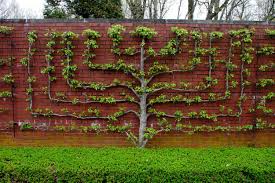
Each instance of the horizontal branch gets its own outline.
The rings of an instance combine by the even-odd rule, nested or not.
[[[84,104],[99,103],[110,104],[119,103],[126,102],[138,104],[140,103],[136,101],[130,101],[126,99],[115,99],[115,100],[109,103],[105,102],[97,101],[92,101],[88,100],[84,101],[77,101],[77,103]],[[54,98],[51,96],[48,98],[52,101],[57,102],[68,103],[72,103],[72,101],[63,99]]]
[[[239,117],[235,114],[215,114],[216,117]],[[180,117],[183,119],[203,119],[200,117],[195,117],[185,116]],[[163,115],[162,116],[170,118],[176,118],[176,116],[174,115],[165,114]]]
[[[73,114],[67,113],[69,114],[64,114],[54,113],[46,114],[35,112],[31,112],[32,115],[37,116],[43,116],[48,117],[52,116],[65,117],[73,117],[77,119],[83,119],[81,120],[90,119],[109,119],[109,116],[80,116]],[[140,117],[139,113],[133,110],[128,110],[122,114],[118,116],[115,117],[120,117],[129,113],[133,113],[138,117]]]
[[[191,71],[195,68],[193,66],[192,68],[186,69],[179,69],[167,71],[160,72],[153,75],[147,80],[147,84],[149,84],[152,80],[153,79],[157,76],[163,74],[172,74],[176,72],[186,72]]]
[[[150,104],[152,103],[147,104],[147,108],[148,107],[152,106],[156,104],[171,103],[188,103],[186,104],[197,103],[195,104],[202,103],[213,102],[222,101],[228,98],[226,96],[222,96],[224,97],[220,97],[219,99],[212,100],[206,99],[202,99],[198,102],[193,101],[190,103],[186,102],[188,101],[182,100],[176,101],[170,100],[168,99],[162,102],[156,103]]]

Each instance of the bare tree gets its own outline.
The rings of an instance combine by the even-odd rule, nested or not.
[[[230,21],[235,20],[248,20],[255,19],[254,14],[253,16],[253,11],[251,11],[254,7],[253,8],[253,4],[251,4],[251,0],[231,0],[228,4],[222,11],[220,15],[220,20]]]
[[[180,2],[178,8],[177,19],[179,19],[180,15],[181,8],[182,4],[182,0],[180,0]]]
[[[137,19],[142,19],[146,18],[153,19],[163,19],[170,7],[169,2],[169,0],[127,0],[125,1],[127,2],[122,4],[126,7],[123,7],[125,16],[130,18]]]
[[[233,14],[234,20],[250,20],[253,16],[253,15],[252,11],[248,11],[252,9],[252,5],[250,4],[250,0],[240,0],[240,5],[234,9]]]
[[[165,15],[168,11],[170,7],[170,5],[168,3],[169,0],[150,0],[153,1],[154,17],[152,18],[163,19]],[[151,6],[147,7],[150,9],[153,9],[149,7],[153,7]]]
[[[221,20],[231,21],[233,18],[233,12],[235,9],[236,8],[240,5],[242,0],[232,0],[229,4],[228,2],[228,6],[222,10],[220,17],[220,21]]]
[[[193,20],[194,18],[194,13],[195,9],[198,4],[198,0],[188,0],[188,10],[186,16],[187,19],[189,20]]]
[[[146,8],[147,0],[126,0],[126,2],[129,8],[131,14],[131,18],[136,19],[143,19],[144,17]]]
[[[6,0],[0,0],[0,18],[2,19],[13,18],[15,13],[18,12],[19,12],[18,9],[18,5],[15,0],[8,1]]]
[[[210,20],[214,19],[217,20],[218,18],[219,13],[223,11],[222,10],[228,6],[229,2],[229,0],[224,0],[223,4],[222,2],[221,4],[221,0],[207,0],[203,1],[199,1],[200,6],[201,5],[204,5],[206,9],[207,13],[206,18],[206,20]]]
[[[30,9],[24,10],[26,9],[21,9],[18,4],[15,0],[0,0],[0,18],[3,19],[18,19],[33,18],[37,18],[41,17],[37,12],[33,11]]]
[[[257,16],[259,20],[267,21],[271,21],[275,20],[275,0],[256,0]]]

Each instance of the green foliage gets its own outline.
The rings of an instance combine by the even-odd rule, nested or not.
[[[192,111],[188,113],[188,116],[191,118],[197,118],[195,117],[199,114],[197,112],[193,111]]]
[[[108,124],[110,125],[107,125],[107,129],[111,132],[115,132],[122,133],[127,131],[132,127],[131,124],[119,125],[115,125],[117,126],[112,125]]]
[[[23,123],[20,125],[20,129],[21,131],[28,130],[33,130],[34,129],[32,125],[33,124],[27,123]]]
[[[171,33],[172,31],[175,35],[176,34],[177,37],[182,39],[183,38],[187,37],[188,35],[188,31],[185,29],[176,27],[172,27],[171,29]]]
[[[273,113],[273,109],[266,106],[266,102],[269,101],[273,100],[274,97],[275,99],[275,94],[274,92],[270,92],[266,94],[267,95],[262,96],[260,101],[257,105],[256,108],[257,110],[261,110],[263,113],[267,114],[271,114]]]
[[[139,27],[136,27],[134,31],[131,32],[132,35],[139,37],[143,39],[151,39],[158,33],[156,32],[155,31],[155,30],[151,28],[141,26],[137,26]]]
[[[27,37],[29,44],[29,49],[26,57],[23,57],[20,61],[20,62],[22,65],[27,67],[28,66],[31,59],[36,50],[32,48],[32,45],[36,42],[37,38],[37,34],[36,31],[30,31],[29,33],[28,31]]]
[[[170,148],[156,149],[113,148],[14,148],[2,148],[0,151],[0,169],[2,182],[39,182],[74,182],[172,182],[229,182],[236,183],[245,181],[248,182],[273,182],[274,178],[274,148],[243,148],[189,149],[174,149]]]
[[[202,33],[198,31],[192,31],[190,32],[192,39],[193,37],[193,40],[197,41],[201,41],[202,39]]]
[[[196,48],[195,52],[194,50],[196,57],[200,57],[206,55],[206,54],[208,51],[208,49],[200,48]]]
[[[69,18],[123,18],[122,5],[120,1],[114,0],[103,0],[99,1],[87,0],[83,1],[65,0],[47,0],[45,6],[43,13],[45,19],[46,18],[64,18],[62,19]]]
[[[271,64],[266,64],[260,65],[259,70],[260,71],[266,71],[270,69],[274,69],[275,67],[275,63],[273,62],[269,63]]]
[[[214,121],[217,121],[217,116],[214,114],[211,115],[206,112],[208,111],[202,110],[199,112],[192,111],[188,113],[188,116],[191,118],[206,119]]]
[[[174,39],[171,40],[164,46],[165,47],[160,49],[159,54],[162,56],[167,56],[176,55],[178,52],[177,45],[177,41]]]
[[[126,30],[123,25],[115,24],[117,25],[113,25],[109,28],[107,33],[108,35],[112,40],[113,47],[112,50],[113,53],[119,55],[120,53],[120,48],[119,50],[118,46],[121,42],[123,39],[122,35],[121,34]]]
[[[30,43],[34,43],[37,39],[37,35],[36,31],[30,31],[32,32],[28,32],[27,39],[28,37],[28,42]]]
[[[251,43],[252,41],[252,35],[254,34],[253,30],[246,29],[244,28],[245,29],[233,30],[229,31],[229,35],[232,37],[241,38],[244,43]]]
[[[275,29],[266,29],[265,31],[267,35],[272,37],[275,36]]]
[[[263,96],[263,99],[266,100],[273,100],[271,99],[275,98],[275,93],[274,92],[270,92],[268,93],[266,94],[268,95]]]
[[[66,97],[65,93],[61,92],[55,92],[55,96],[59,99],[66,99]]]
[[[125,54],[128,55],[134,55],[136,52],[136,48],[134,47],[129,47],[125,49]]]
[[[126,30],[124,27],[124,26],[117,24],[116,25],[112,25],[108,30],[108,35],[111,39],[112,37],[113,44],[114,42],[117,46],[122,40],[124,38],[120,35]]]
[[[59,1],[53,0],[47,0],[47,4],[45,4],[44,10],[43,12],[44,18],[53,18],[64,19],[69,18],[71,17],[71,13],[67,12],[66,8],[59,5]]]
[[[52,73],[55,72],[55,67],[53,66],[47,66],[49,67],[45,67],[41,69],[41,73],[44,74]]]
[[[259,79],[259,80],[256,84],[256,86],[261,87],[262,87],[262,88],[267,86],[271,86],[275,84],[275,81],[272,79]]]
[[[90,108],[88,108],[88,113],[94,115],[98,117],[100,116],[100,110],[95,108],[96,109]]]
[[[100,33],[97,31],[89,29],[87,29],[83,31],[82,34],[84,36],[85,36],[90,39],[96,39],[100,37]]]
[[[194,67],[195,66],[201,63],[201,59],[197,57],[195,57],[193,58],[187,63]]]
[[[251,52],[252,50],[245,48],[244,52],[240,55],[241,61],[242,61],[248,64],[252,63],[253,57],[251,54]]]
[[[188,35],[188,31],[184,29],[176,27],[172,27],[171,30],[176,36],[176,38],[171,39],[164,47],[160,49],[159,54],[162,56],[168,56],[175,55],[181,51],[181,49],[180,47],[182,43],[186,38]]]
[[[209,93],[208,96],[209,101],[215,101],[216,99],[216,94],[214,93]]]
[[[273,113],[273,109],[271,108],[266,107],[265,104],[260,103],[260,104],[257,105],[256,108],[257,109],[262,111],[263,113],[268,114],[272,114]]]
[[[79,99],[77,98],[73,98],[72,100],[72,104],[75,105],[79,103]]]
[[[210,39],[213,39],[211,40],[216,39],[221,39],[223,36],[223,32],[214,31],[210,33]]]
[[[271,55],[275,53],[275,47],[269,46],[265,46],[267,47],[263,47],[258,50],[257,53],[261,55]]]
[[[44,108],[37,108],[33,110],[35,116],[39,115],[47,117],[51,117],[54,113],[52,109],[46,108],[42,109]]]
[[[12,93],[9,91],[1,91],[0,93],[0,97],[3,98],[8,98],[12,97]]]
[[[260,118],[256,118],[256,128],[258,129],[273,128],[275,127],[275,125],[270,123],[267,123],[267,121],[263,120]]]
[[[154,62],[152,66],[149,68],[148,75],[151,76],[155,74],[157,74],[161,72],[164,72],[169,71],[169,67],[168,66],[164,64],[160,64],[159,62]]]
[[[155,50],[151,47],[148,47],[148,49],[146,51],[149,56],[153,56],[153,57],[157,56],[157,54]]]
[[[6,65],[11,66],[12,61],[16,58],[13,57],[9,57],[11,58],[0,58],[0,66],[2,66],[6,64]]]
[[[174,114],[176,121],[179,122],[181,121],[183,117],[184,117],[182,112],[180,111],[176,111]]]
[[[147,139],[151,139],[157,134],[157,130],[153,128],[147,128],[145,129],[144,138]]]
[[[68,65],[64,67],[62,71],[62,74],[65,79],[68,79],[74,76],[74,72],[77,70],[77,66],[75,65]]]
[[[14,83],[14,79],[12,74],[7,74],[3,76],[2,79],[5,83],[10,84]]]
[[[6,26],[0,26],[0,34],[5,34],[6,35],[11,34],[11,33],[14,29],[14,28]]]
[[[90,59],[91,59],[96,56],[95,55],[92,51],[92,49],[95,49],[99,47],[96,40],[97,39],[101,36],[99,32],[89,29],[87,29],[82,32],[82,35],[86,37],[87,39],[84,43],[86,46],[86,50],[85,50],[83,55],[85,58],[84,64],[92,64],[92,63]]]

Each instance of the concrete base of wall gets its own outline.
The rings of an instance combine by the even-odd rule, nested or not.
[[[171,133],[161,134],[150,140],[147,147],[227,147],[234,146],[239,147],[243,146],[254,147],[275,147],[275,130],[259,130],[261,131],[238,132],[202,132],[191,134],[179,134]],[[119,134],[100,134],[98,135],[90,133],[79,133],[69,132],[71,133],[56,132],[26,131],[18,131],[14,132],[0,132],[0,146],[31,146],[40,147],[44,146],[81,147],[103,147],[107,146],[126,147],[130,147],[133,145],[127,140],[126,136]]]

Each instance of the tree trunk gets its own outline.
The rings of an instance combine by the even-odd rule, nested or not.
[[[146,131],[147,121],[147,94],[145,91],[146,86],[146,82],[144,76],[142,76],[141,79],[141,85],[142,93],[140,96],[140,104],[139,102],[140,108],[140,119],[139,136],[139,147],[143,147],[145,146],[147,141],[145,141],[144,137],[145,129]],[[144,68],[145,52],[144,47],[145,41],[143,38],[142,40],[140,52],[140,70],[143,74],[144,72]]]
[[[144,135],[147,124],[147,113],[146,104],[147,96],[148,95],[144,94],[140,97],[140,119],[139,136],[139,147],[144,147],[146,144],[146,142],[144,138]]]
[[[157,19],[158,17],[158,8],[157,10],[158,6],[158,1],[156,0],[154,0],[153,3],[154,10],[153,19]]]
[[[193,20],[193,16],[195,7],[194,8],[195,5],[194,0],[188,0],[188,13],[187,14],[188,20]]]
[[[206,20],[211,20],[215,17],[218,16],[219,12],[223,10],[223,9],[227,7],[229,0],[225,0],[223,4],[220,6],[218,5],[219,1],[220,0],[211,0],[211,1],[207,9],[208,9],[207,12]]]
[[[135,19],[143,19],[144,17],[145,10],[146,6],[147,0],[126,0],[127,3],[131,12],[132,18]]]
[[[220,0],[217,0],[215,3],[214,8],[214,12],[220,12],[219,11]],[[214,20],[218,20],[218,13],[217,13],[215,17],[214,16]]]

